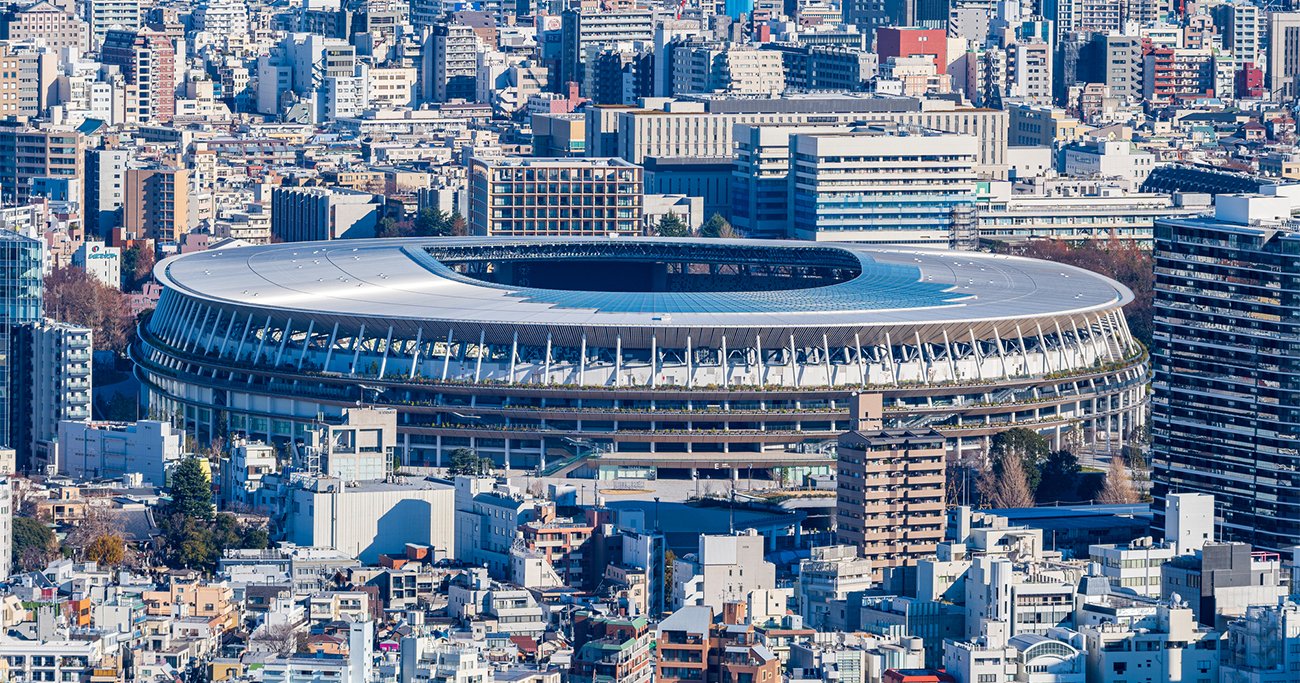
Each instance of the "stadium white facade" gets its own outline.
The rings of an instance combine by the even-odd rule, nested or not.
[[[297,438],[310,422],[363,402],[396,407],[408,466],[441,465],[452,450],[466,446],[515,467],[597,471],[603,476],[647,476],[652,469],[823,467],[829,464],[836,436],[848,427],[846,396],[857,390],[881,391],[891,427],[934,427],[948,436],[950,453],[983,449],[992,433],[1023,425],[1057,438],[1076,428],[1085,440],[1120,437],[1145,418],[1147,361],[1120,313],[1132,293],[1107,278],[1067,266],[1006,256],[900,248],[731,240],[442,238],[295,243],[198,253],[167,259],[155,271],[165,291],[133,351],[153,415],[171,417],[202,439],[237,432],[268,440]]]

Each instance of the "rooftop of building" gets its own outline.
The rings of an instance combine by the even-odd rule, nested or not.
[[[620,238],[570,238],[559,244],[548,238],[444,238],[287,243],[203,252],[168,258],[154,272],[162,285],[199,299],[247,308],[331,316],[359,321],[381,317],[404,333],[429,320],[457,321],[467,325],[584,326],[591,328],[807,328],[836,329],[836,339],[861,327],[958,323],[1077,316],[1111,311],[1133,299],[1130,290],[1104,276],[1071,266],[1002,255],[895,247],[747,240]],[[742,267],[753,272],[742,280],[719,278],[693,282],[690,291],[669,291],[651,275],[654,266],[684,261]],[[531,281],[524,285],[502,264],[531,263]]]

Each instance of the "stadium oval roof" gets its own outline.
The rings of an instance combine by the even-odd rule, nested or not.
[[[664,327],[857,327],[936,324],[1092,314],[1112,310],[1133,300],[1132,292],[1114,280],[1083,269],[1038,260],[982,253],[851,244],[781,241],[617,238],[416,238],[287,243],[206,251],[170,257],[156,266],[155,275],[164,286],[207,302],[325,316],[451,321],[490,325],[550,325]],[[721,262],[826,264],[849,274],[830,284],[759,291],[604,291],[593,289],[551,289],[490,282],[454,270],[448,262],[521,258],[548,260],[574,259],[576,268],[596,260],[672,261],[683,256],[691,261],[716,255]]]

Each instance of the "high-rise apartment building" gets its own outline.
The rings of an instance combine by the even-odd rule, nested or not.
[[[125,197],[122,228],[127,238],[160,240],[166,242],[175,242],[188,230],[189,214],[189,170],[173,168],[152,168],[148,169],[130,169],[125,172]]]
[[[126,150],[92,149],[86,151],[85,158],[86,177],[84,205],[86,234],[103,238],[107,237],[122,224],[125,193],[126,164],[130,155]]]
[[[7,476],[0,480],[0,580],[7,580],[12,572],[12,531],[13,505],[12,482]]]
[[[11,413],[19,407],[15,402],[21,400],[15,384],[18,373],[13,352],[13,338],[19,326],[41,320],[43,299],[43,258],[44,242],[0,229],[0,447],[12,444]]]
[[[106,32],[101,49],[101,60],[104,64],[117,66],[125,76],[127,87],[125,119],[143,123],[169,122],[175,116],[176,56],[174,45],[166,34],[146,29],[128,30],[113,28]]]
[[[795,134],[790,142],[792,236],[798,239],[825,241],[847,241],[946,246],[956,242],[975,200],[978,143],[973,136],[951,134],[913,126],[872,125],[846,128],[840,131]]]
[[[1208,493],[1216,497],[1220,539],[1249,543],[1258,549],[1285,550],[1300,543],[1300,450],[1296,449],[1300,432],[1300,388],[1294,378],[1300,370],[1300,348],[1292,341],[1300,314],[1300,235],[1291,219],[1290,198],[1231,195],[1217,196],[1215,217],[1157,221],[1155,228],[1155,325],[1152,352],[1154,387],[1152,426],[1156,528],[1162,527],[1166,501],[1172,493]]]
[[[10,416],[11,432],[10,447],[15,449],[18,469],[25,472],[36,472],[41,464],[53,461],[53,443],[57,439],[59,422],[63,420],[81,421],[90,419],[93,400],[91,383],[92,331],[84,327],[45,319],[14,328],[11,343],[13,401]]]
[[[1273,93],[1274,98],[1286,103],[1293,102],[1300,93],[1296,80],[1300,72],[1300,12],[1274,12],[1269,15],[1269,42],[1267,75],[1269,86]]]
[[[881,64],[891,57],[898,58],[923,56],[930,59],[935,67],[935,74],[945,74],[947,67],[947,35],[945,30],[904,27],[887,27],[876,30],[876,50]]]
[[[102,44],[109,30],[115,28],[132,31],[143,26],[143,11],[139,0],[89,0],[82,5],[85,15],[85,20],[89,25],[91,43],[92,49],[97,48]]]
[[[423,100],[431,102],[445,102],[457,99],[472,101],[476,95],[477,85],[478,55],[480,48],[480,39],[472,27],[456,22],[442,22],[433,25],[423,47]]]
[[[600,236],[612,234],[635,235],[642,232],[643,178],[641,167],[618,158],[509,158],[505,159],[473,159],[470,170],[470,230],[474,235],[533,236]]]
[[[654,38],[654,17],[650,10],[632,10],[609,12],[598,11],[594,9],[567,10],[562,14],[561,35],[561,58],[559,68],[559,83],[575,82],[581,84],[585,79],[586,57],[589,45],[600,45],[622,42],[651,42]]]
[[[945,448],[943,435],[933,430],[884,430],[883,425],[883,400],[880,394],[857,393],[850,397],[851,430],[840,436],[838,444],[836,513],[838,542],[858,549],[861,556],[870,560],[873,574],[879,578],[883,569],[913,564],[916,559],[934,554],[938,542],[942,540],[946,523],[944,498],[945,476]]]

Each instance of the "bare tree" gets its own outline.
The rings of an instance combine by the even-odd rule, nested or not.
[[[293,624],[284,623],[265,624],[259,628],[252,634],[249,644],[252,650],[264,652],[270,652],[283,656],[289,656],[305,649],[307,633]]]
[[[999,468],[988,467],[981,473],[977,486],[981,496],[987,505],[994,508],[1014,508],[1033,507],[1035,503],[1034,497],[1029,485],[1022,459],[1013,455],[1003,458]]]
[[[1105,478],[1103,487],[1098,498],[1099,502],[1106,504],[1131,504],[1138,502],[1138,493],[1134,487],[1127,469],[1121,457],[1112,457]]]

